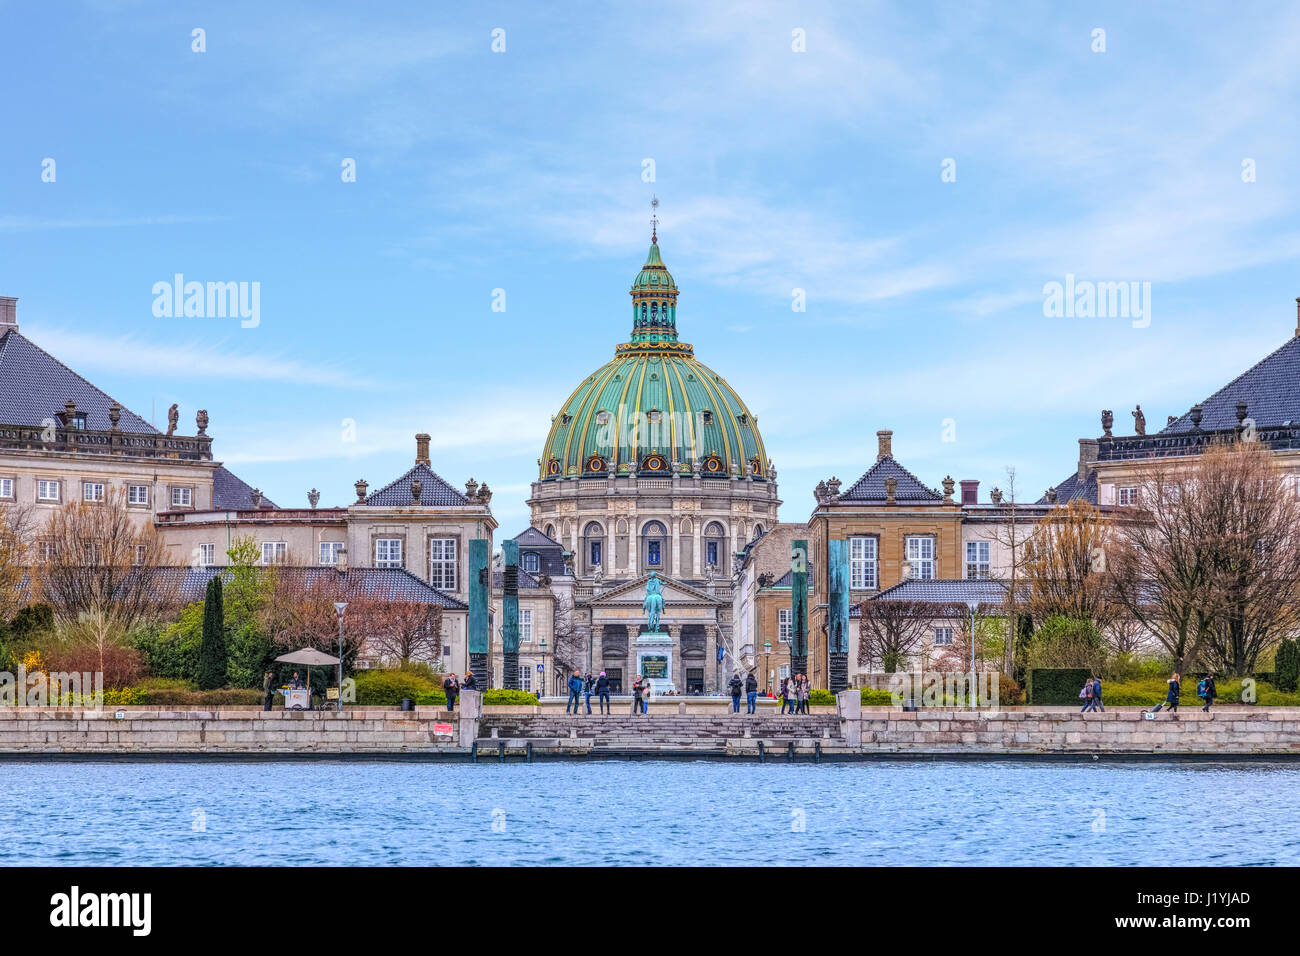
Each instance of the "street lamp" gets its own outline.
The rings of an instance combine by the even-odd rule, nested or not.
[[[764,641],[765,655],[765,679],[766,689],[770,689],[772,682],[772,675],[770,669],[770,656],[772,645],[771,640]]]
[[[343,636],[343,621],[344,613],[347,607],[347,602],[334,602],[338,620],[339,636],[338,640],[339,658],[337,670],[338,698],[336,704],[336,710],[342,712],[342,698],[343,690],[342,686]]]
[[[979,602],[973,600],[966,602],[970,613],[971,672],[971,682],[968,692],[971,710],[976,711],[975,694],[976,683],[975,644],[976,640],[975,627],[975,617]]]

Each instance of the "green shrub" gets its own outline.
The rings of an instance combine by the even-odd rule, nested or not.
[[[1096,673],[1105,661],[1105,642],[1100,632],[1093,621],[1054,615],[1045,620],[1035,631],[1029,646],[1029,668],[1034,669],[1088,669]]]
[[[539,702],[536,693],[521,690],[501,689],[488,689],[483,692],[483,702],[486,706],[490,704],[501,705],[535,705]],[[441,702],[445,703],[445,697]]]
[[[399,669],[369,669],[356,673],[356,700],[359,705],[390,706],[398,705],[403,698],[409,698],[418,703],[445,703],[445,697],[441,688],[430,679],[409,670]]]
[[[1274,682],[1277,689],[1284,692],[1295,692],[1300,681],[1300,644],[1295,640],[1283,639],[1276,652],[1274,668]]]
[[[216,575],[209,580],[205,597],[198,671],[196,679],[199,688],[205,690],[218,689],[227,683],[228,655],[225,630],[221,575]]]
[[[203,602],[196,602],[183,609],[178,619],[165,629],[154,626],[146,626],[138,629],[131,635],[131,643],[142,653],[147,670],[154,676],[191,682],[196,680],[204,609]]]
[[[866,688],[862,688],[860,693],[862,706],[885,706],[893,704],[893,696],[890,691],[881,689]]]
[[[1089,670],[1077,668],[1028,668],[1027,673],[1027,693],[1029,702],[1034,705],[1063,705],[1079,703],[1080,699],[1078,695],[1084,684],[1093,675]],[[1107,689],[1103,687],[1104,699],[1106,699]]]
[[[809,690],[809,705],[832,705],[836,703],[835,695],[826,689],[817,688]]]

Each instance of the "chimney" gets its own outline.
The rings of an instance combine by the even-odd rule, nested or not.
[[[877,430],[878,444],[878,452],[877,461],[886,457],[892,457],[892,430]]]
[[[1079,481],[1085,481],[1092,463],[1097,462],[1099,450],[1099,443],[1097,439],[1088,439],[1082,438],[1078,440],[1079,446],[1079,456],[1077,468],[1077,476]]]
[[[348,564],[347,549],[345,545],[337,551],[337,558],[336,569],[341,572],[346,572],[348,569]]]
[[[420,433],[415,436],[417,445],[416,462],[417,465],[422,464],[427,467],[431,467],[431,462],[429,456],[429,451],[430,435],[426,433]]]
[[[979,480],[960,480],[961,492],[961,505],[974,505],[978,503],[978,494]]]
[[[18,326],[16,315],[16,304],[18,299],[14,297],[0,296],[0,336],[9,331],[18,331]],[[1297,299],[1298,307],[1300,307],[1300,299]],[[1300,327],[1297,332],[1300,334]]]

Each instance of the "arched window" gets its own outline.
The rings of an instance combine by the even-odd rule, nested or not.
[[[644,326],[647,320],[647,305],[643,302],[641,305],[641,324]]]
[[[655,570],[664,573],[669,573],[666,542],[667,534],[665,526],[657,521],[650,521],[642,528],[642,543],[641,554],[644,571]]]
[[[590,574],[599,568],[603,569],[605,564],[604,539],[604,528],[599,522],[591,521],[585,527],[583,533],[583,557],[585,573]]]
[[[554,541],[555,540],[555,526],[552,524],[547,524],[545,528],[544,533],[547,537]]]
[[[753,540],[758,540],[762,536],[763,532],[763,528],[761,524],[756,523],[754,527],[753,536]]]
[[[705,565],[713,567],[717,573],[724,573],[726,569],[727,543],[726,530],[720,522],[714,521],[705,526],[704,533]]]
[[[522,557],[523,569],[529,573],[536,573],[540,571],[540,556],[534,552],[525,552]]]
[[[651,312],[651,325],[656,327],[659,323],[659,313],[658,302],[651,304],[650,314]]]

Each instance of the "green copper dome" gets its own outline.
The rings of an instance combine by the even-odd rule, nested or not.
[[[697,469],[706,476],[767,478],[769,465],[755,419],[735,391],[719,375],[695,359],[692,347],[678,340],[676,325],[677,286],[661,259],[656,241],[632,286],[633,324],[629,341],[617,346],[615,357],[578,385],[554,419],[539,465],[542,480],[636,474],[647,475],[690,474]]]

